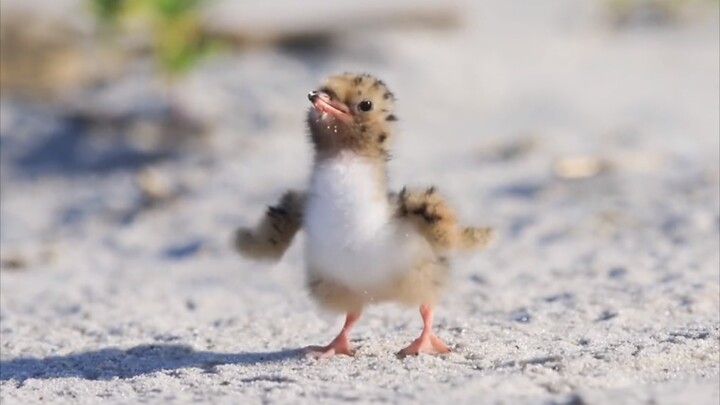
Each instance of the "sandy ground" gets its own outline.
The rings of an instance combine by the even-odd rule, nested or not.
[[[209,61],[185,80],[182,100],[217,124],[208,148],[159,155],[116,144],[108,137],[83,135],[56,107],[3,98],[0,110],[2,157],[2,271],[0,275],[1,400],[4,405],[41,402],[98,403],[176,402],[235,403],[329,403],[666,404],[717,404],[720,399],[720,187],[719,50],[717,8],[678,24],[640,23],[620,30],[609,26],[597,10],[599,2],[559,1],[541,2],[493,1],[470,7],[467,25],[458,32],[363,32],[341,38],[332,49],[259,50]],[[438,309],[437,333],[455,349],[447,356],[398,359],[392,354],[414,338],[421,326],[417,310],[386,305],[369,309],[353,333],[359,355],[312,362],[298,355],[299,347],[329,342],[342,320],[316,309],[303,290],[302,254],[297,245],[276,266],[243,261],[229,247],[230,234],[238,225],[251,223],[285,188],[301,186],[309,172],[310,150],[303,133],[305,94],[327,73],[347,70],[368,70],[385,79],[399,97],[400,132],[391,167],[393,184],[438,184],[467,222],[494,225],[501,235],[489,251],[456,259],[454,283]],[[83,101],[118,109],[148,105],[156,84],[141,70],[92,93]],[[178,190],[177,198],[156,208],[144,209],[134,178],[137,165],[149,163]],[[551,170],[556,159],[579,155],[598,157],[606,168],[597,176],[579,180],[559,179]]]

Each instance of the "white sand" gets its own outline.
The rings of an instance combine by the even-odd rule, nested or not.
[[[358,32],[339,42],[338,53],[299,55],[257,50],[208,62],[188,79],[184,94],[189,105],[214,118],[218,128],[210,150],[158,163],[157,169],[186,190],[172,205],[131,215],[139,197],[131,170],[71,172],[34,152],[53,134],[73,134],[73,129],[62,128],[55,110],[4,99],[0,110],[2,151],[2,260],[21,254],[28,264],[23,269],[0,271],[1,400],[4,405],[40,402],[97,403],[179,402],[232,403],[330,403],[345,402],[554,404],[717,404],[719,399],[720,327],[719,44],[717,15],[693,15],[686,24],[614,30],[604,23],[596,1],[497,1],[470,8],[467,27],[458,32]],[[318,312],[302,289],[302,257],[296,245],[277,266],[242,261],[228,246],[234,227],[253,222],[284,189],[304,184],[310,159],[302,122],[307,93],[325,73],[363,69],[383,77],[399,97],[400,134],[391,167],[393,184],[438,184],[468,223],[494,224],[502,235],[489,251],[457,260],[454,285],[437,311],[437,332],[456,349],[448,356],[398,359],[392,354],[414,338],[421,326],[416,310],[386,305],[368,310],[352,335],[361,348],[356,358],[338,357],[314,363],[296,355],[298,347],[329,342],[339,327],[340,318]],[[570,181],[553,178],[551,167],[556,159],[582,153],[608,160],[609,170],[592,179]],[[146,82],[142,73],[113,85],[106,100],[141,103]],[[82,141],[78,147],[102,151],[104,145]]]

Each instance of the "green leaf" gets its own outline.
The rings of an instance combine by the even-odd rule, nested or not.
[[[119,20],[124,8],[124,4],[123,0],[91,0],[91,7],[93,11],[97,16],[101,22],[110,23],[115,23]]]
[[[154,0],[154,2],[156,9],[161,16],[165,18],[174,18],[184,14],[195,12],[195,13],[199,12],[199,7],[204,0]]]

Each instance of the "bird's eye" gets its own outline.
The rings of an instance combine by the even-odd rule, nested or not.
[[[363,100],[365,101],[361,101],[358,105],[359,110],[364,111],[362,112],[367,112],[371,110],[372,110],[372,102],[368,100]]]

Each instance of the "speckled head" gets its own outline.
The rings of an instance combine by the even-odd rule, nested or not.
[[[397,119],[394,113],[395,96],[381,80],[367,74],[345,73],[329,77],[319,89],[309,92],[308,97],[312,105],[307,115],[307,121],[312,141],[318,154],[326,156],[336,154],[343,151],[350,151],[370,157],[388,158],[388,145],[392,132],[392,125]]]

